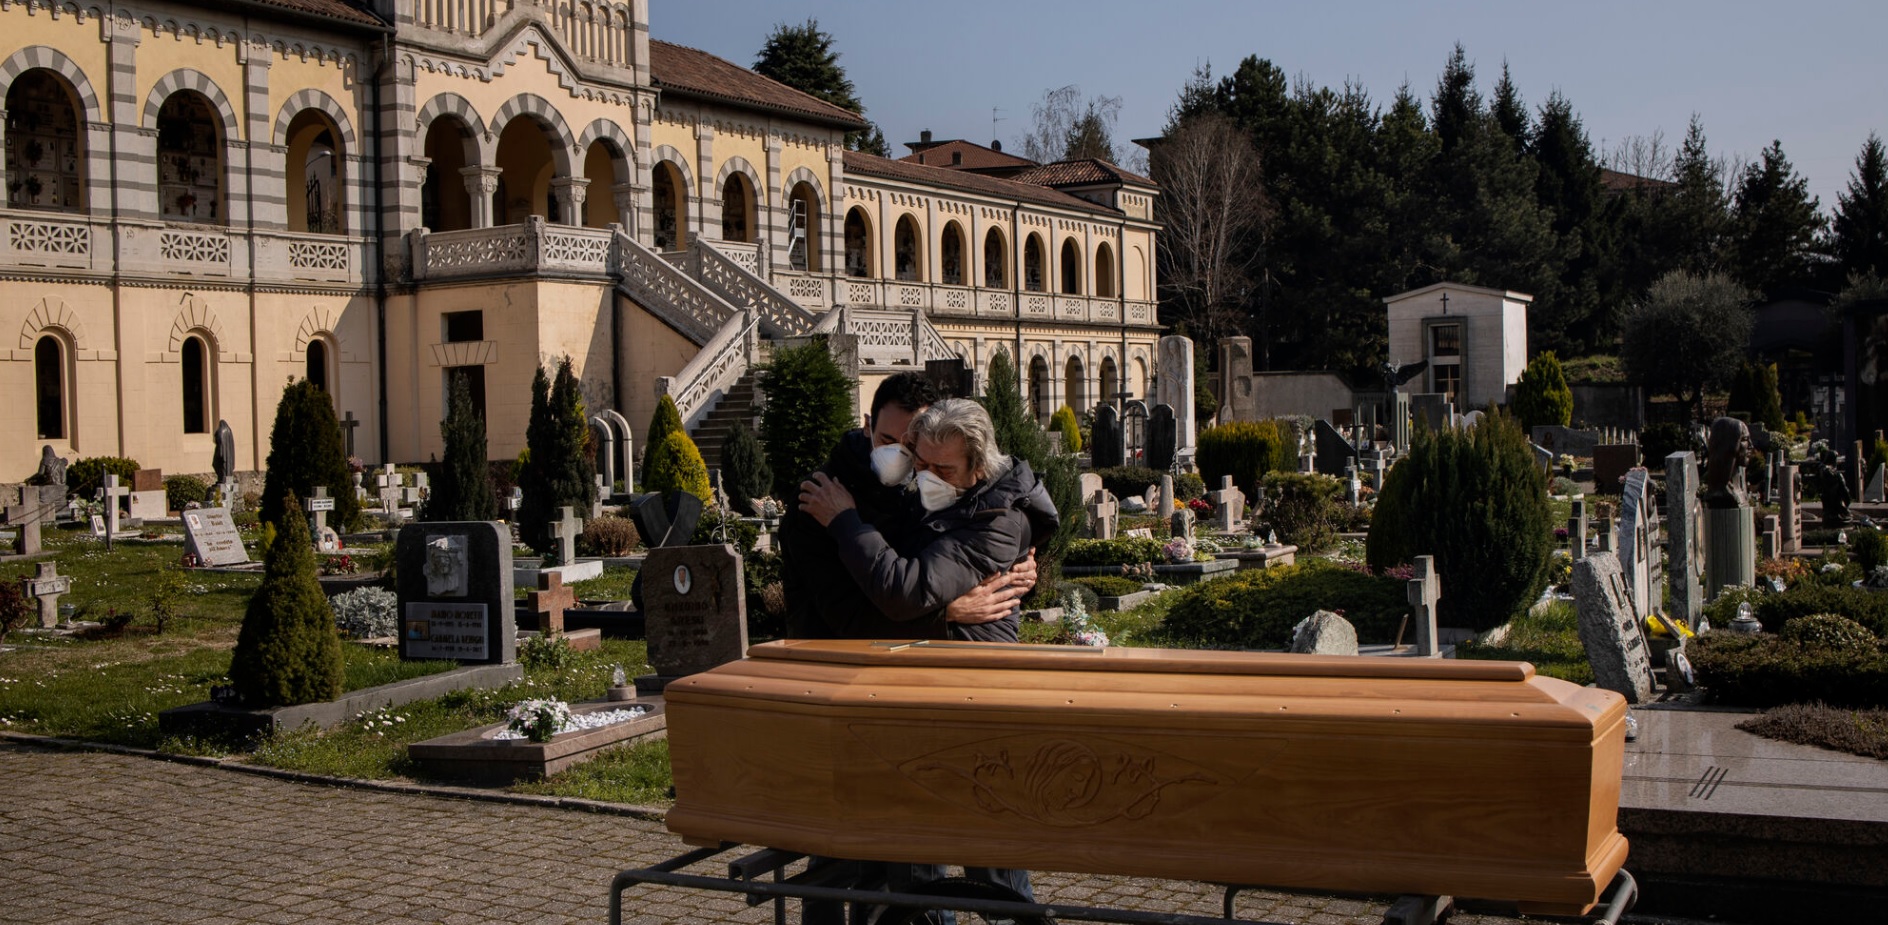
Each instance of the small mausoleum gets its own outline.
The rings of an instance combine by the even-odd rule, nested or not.
[[[1388,313],[1389,361],[1399,367],[1427,360],[1429,366],[1402,388],[1408,393],[1444,393],[1459,413],[1490,404],[1504,402],[1506,388],[1518,380],[1528,360],[1527,312],[1533,296],[1522,293],[1444,282],[1384,298]]]

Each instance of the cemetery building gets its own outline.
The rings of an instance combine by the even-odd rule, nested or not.
[[[436,458],[449,382],[467,379],[487,419],[493,459],[522,448],[534,370],[561,354],[573,357],[591,414],[613,410],[639,428],[667,392],[698,436],[718,402],[748,400],[751,369],[776,344],[827,334],[865,397],[889,372],[959,356],[981,377],[998,350],[1009,350],[1043,419],[1065,402],[1080,412],[1121,391],[1147,397],[1155,365],[1154,184],[1099,160],[1029,166],[1007,177],[845,152],[843,138],[861,119],[712,55],[652,38],[648,0],[308,0],[55,4],[0,1],[6,233],[0,240],[0,323],[19,333],[0,367],[9,394],[34,397],[0,413],[8,478],[30,474],[42,443],[66,457],[124,455],[169,472],[209,472],[218,420],[231,423],[241,471],[261,468],[278,397],[289,380],[307,376],[330,394],[365,463]]]
[[[1398,366],[1427,361],[1427,368],[1405,387],[1405,391],[1441,394],[1460,412],[1506,401],[1506,388],[1518,381],[1527,363],[1527,310],[1534,297],[1521,293],[1443,282],[1384,298],[1388,313],[1389,363]]]

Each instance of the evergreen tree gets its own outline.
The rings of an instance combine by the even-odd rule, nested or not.
[[[1727,408],[1730,413],[1741,413],[1750,423],[1759,424],[1772,431],[1782,431],[1783,417],[1776,365],[1744,361],[1731,379]]]
[[[644,453],[638,482],[646,483],[649,475],[649,455],[651,450],[660,444],[671,433],[684,430],[677,406],[671,396],[664,394],[659,399],[643,437]]]
[[[1729,222],[1723,179],[1718,164],[1709,155],[1701,118],[1694,114],[1688,127],[1687,134],[1673,165],[1675,188],[1662,196],[1655,211],[1656,216],[1649,230],[1650,244],[1660,255],[1659,266],[1669,269],[1681,269],[1698,276],[1713,271],[1719,266],[1720,251]]]
[[[498,518],[497,505],[491,480],[484,421],[477,412],[467,380],[461,377],[453,377],[446,418],[442,423],[443,459],[426,503],[423,518],[429,521],[488,521]]]
[[[1026,408],[1020,389],[1019,377],[1006,349],[999,349],[991,359],[985,393],[981,402],[991,417],[1000,451],[1029,461],[1035,467],[1048,457],[1047,442],[1042,429]]]
[[[1538,323],[1530,311],[1531,342],[1537,347],[1584,353],[1603,343],[1611,332],[1611,320],[1601,315],[1601,307],[1624,299],[1614,263],[1614,215],[1607,211],[1600,169],[1581,121],[1566,98],[1556,91],[1542,108],[1532,139],[1531,153],[1538,166],[1535,198],[1549,218],[1557,263],[1561,265],[1557,302]]]
[[[329,394],[305,379],[291,383],[280,398],[273,426],[260,519],[281,529],[285,519],[304,520],[302,510],[285,508],[283,498],[292,493],[298,497],[313,497],[313,488],[324,485],[335,502],[333,519],[346,530],[358,524],[360,517],[359,502],[355,494],[338,420]]]
[[[856,385],[834,360],[823,337],[797,347],[778,348],[757,376],[757,385],[767,398],[762,413],[761,435],[772,474],[775,498],[797,498],[797,486],[804,477],[824,464],[844,433],[859,426],[855,413]]]
[[[233,686],[243,704],[254,707],[282,706],[333,700],[342,692],[343,660],[333,613],[317,579],[310,535],[296,496],[291,492],[276,500],[276,510],[298,512],[279,521],[276,536],[266,555],[262,582],[248,603],[228,672]]]
[[[1513,82],[1508,63],[1504,60],[1500,79],[1497,83],[1491,113],[1497,128],[1512,143],[1514,151],[1519,152],[1530,147],[1533,140],[1529,114],[1518,89]]]
[[[678,490],[694,494],[707,506],[712,507],[715,499],[708,470],[697,447],[684,431],[674,431],[649,450],[647,455],[649,475],[644,487],[647,492],[662,493]]]
[[[774,479],[763,449],[752,428],[743,423],[737,423],[731,429],[721,451],[723,483],[731,505],[745,516],[750,512],[749,502],[754,498],[766,496],[772,489]]]
[[[1759,162],[1749,165],[1739,180],[1735,200],[1731,248],[1733,274],[1743,284],[1761,294],[1792,284],[1807,284],[1810,280],[1813,250],[1823,226],[1818,199],[1808,193],[1807,179],[1796,173],[1777,140],[1763,152]]]
[[[777,24],[760,51],[752,68],[757,73],[863,117],[866,110],[845,70],[839,63],[840,54],[834,50],[835,37],[819,28],[817,20],[811,18],[799,25]],[[846,148],[889,157],[889,147],[875,124],[868,124],[867,128],[847,132]]]
[[[1049,428],[1062,436],[1062,447],[1065,452],[1072,454],[1079,453],[1082,448],[1080,424],[1071,406],[1065,404],[1052,414]]]
[[[1530,432],[1532,427],[1545,425],[1566,425],[1570,423],[1573,404],[1573,397],[1556,354],[1551,350],[1538,353],[1524,370],[1515,387],[1515,396],[1512,411],[1525,431]]]
[[[589,451],[590,431],[586,421],[580,389],[569,356],[557,361],[554,381],[541,366],[537,371],[532,385],[532,411],[526,434],[528,456],[518,482],[524,493],[518,518],[520,538],[542,554],[556,547],[548,528],[564,505],[587,512],[595,497],[594,468]]]
[[[1888,276],[1888,157],[1879,136],[1871,132],[1856,159],[1855,169],[1844,193],[1839,194],[1833,222],[1832,252],[1842,276],[1861,273]]]

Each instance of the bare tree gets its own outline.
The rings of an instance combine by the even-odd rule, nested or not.
[[[1102,96],[1087,99],[1077,84],[1046,91],[1041,101],[1032,106],[1032,128],[1021,140],[1022,156],[1044,163],[1076,158],[1096,157],[1116,163],[1123,162],[1112,141],[1112,131],[1123,105],[1122,98]]]
[[[1619,172],[1646,179],[1666,181],[1672,178],[1674,156],[1661,130],[1655,130],[1650,136],[1636,135],[1626,137],[1605,152],[1600,166]]]
[[[1208,112],[1185,118],[1156,146],[1150,158],[1153,179],[1162,187],[1156,210],[1165,227],[1159,252],[1161,283],[1191,330],[1209,344],[1241,330],[1246,293],[1252,284],[1251,271],[1260,256],[1270,208],[1264,189],[1259,152],[1248,135],[1226,116]]]

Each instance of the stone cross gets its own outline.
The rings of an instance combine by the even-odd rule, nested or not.
[[[1118,506],[1113,495],[1104,488],[1097,488],[1085,504],[1091,527],[1092,537],[1096,539],[1113,539],[1118,525]]]
[[[107,525],[106,538],[108,550],[113,548],[113,537],[119,530],[119,510],[118,499],[129,495],[130,491],[129,487],[121,485],[117,474],[108,473],[105,477],[105,484],[100,493],[106,508],[106,521]]]
[[[329,494],[326,486],[316,486],[311,497],[304,500],[304,509],[309,513],[311,537],[314,547],[319,550],[325,549],[323,541],[328,531],[326,521],[327,513],[335,509],[335,500]]]
[[[574,606],[576,602],[574,591],[565,585],[561,574],[553,571],[541,571],[538,575],[537,589],[527,593],[527,605],[532,613],[538,617],[538,630],[547,637],[562,635],[564,631],[564,611]]]
[[[1357,469],[1356,460],[1352,458],[1347,460],[1345,464],[1347,495],[1348,502],[1352,505],[1360,504],[1361,492],[1361,483]]]
[[[55,561],[37,563],[37,574],[25,582],[28,595],[37,598],[40,624],[42,628],[53,628],[59,623],[58,598],[70,590],[70,577],[58,576]]]
[[[1191,539],[1195,520],[1193,510],[1183,507],[1172,512],[1170,516],[1170,537],[1178,539]]]
[[[1585,499],[1573,499],[1571,503],[1571,514],[1567,525],[1571,556],[1575,562],[1585,557],[1587,548],[1588,523]]]
[[[1413,565],[1413,577],[1407,581],[1407,598],[1413,609],[1413,618],[1415,626],[1417,656],[1432,657],[1438,655],[1438,615],[1437,606],[1440,595],[1440,578],[1434,567],[1433,556],[1416,556]]]
[[[1215,505],[1216,529],[1222,532],[1233,532],[1240,529],[1244,520],[1245,494],[1234,485],[1232,476],[1224,475],[1219,489],[1208,493],[1207,497]]]
[[[601,518],[604,500],[611,494],[611,484],[607,481],[604,473],[596,473],[594,477],[596,491],[591,506],[591,520]]]
[[[584,526],[584,521],[576,517],[572,507],[563,505],[560,509],[560,518],[549,525],[551,535],[558,543],[558,565],[568,565],[576,560],[576,541]]]
[[[344,430],[345,448],[346,454],[351,457],[356,455],[355,446],[355,430],[362,422],[355,418],[353,412],[348,410],[338,424]]]
[[[1599,524],[1598,536],[1600,552],[1616,552],[1616,537],[1611,519],[1602,519]]]
[[[42,551],[42,522],[54,515],[58,503],[48,503],[47,494],[63,491],[60,487],[26,485],[19,488],[20,504],[6,507],[5,514],[7,523],[16,527],[18,532],[15,550],[19,555],[34,555]]]

